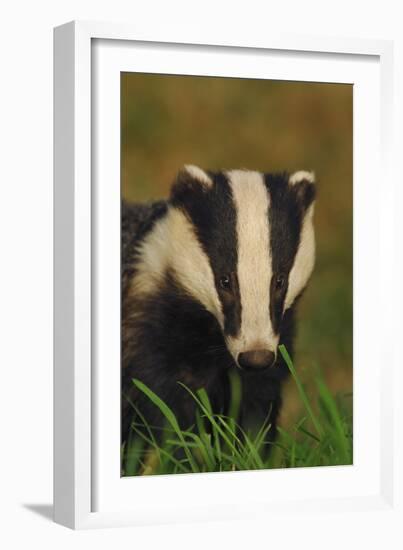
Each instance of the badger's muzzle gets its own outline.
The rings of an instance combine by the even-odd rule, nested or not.
[[[238,358],[238,363],[242,368],[247,369],[263,369],[272,366],[275,360],[275,353],[268,349],[258,349],[239,353]]]

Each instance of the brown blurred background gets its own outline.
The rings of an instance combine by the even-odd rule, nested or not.
[[[142,201],[167,197],[171,183],[180,167],[185,164],[195,164],[206,169],[247,168],[262,171],[277,171],[314,170],[317,177],[318,197],[315,211],[317,244],[317,262],[311,282],[300,304],[295,364],[313,400],[315,369],[319,367],[334,394],[349,394],[352,390],[352,150],[352,129],[353,93],[351,85],[238,79],[121,73],[121,142],[122,194],[128,201]],[[282,418],[284,427],[299,417],[302,408],[294,387],[291,382],[287,387]]]

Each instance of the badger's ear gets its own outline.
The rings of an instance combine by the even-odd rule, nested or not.
[[[314,201],[316,196],[315,176],[314,172],[310,171],[301,171],[294,172],[294,173],[290,175],[288,180],[289,184],[293,189],[296,195],[298,201],[306,212]]]
[[[209,191],[213,185],[213,181],[207,173],[199,167],[192,165],[185,165],[179,172],[173,185],[172,185],[170,198],[172,202],[186,202],[193,197]]]

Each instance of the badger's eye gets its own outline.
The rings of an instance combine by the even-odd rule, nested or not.
[[[279,275],[277,275],[275,279],[275,286],[276,290],[280,290],[284,287],[285,281],[285,276],[281,274]]]
[[[230,275],[226,274],[226,275],[221,276],[219,280],[220,287],[224,290],[230,291],[232,287],[231,283],[231,279]]]

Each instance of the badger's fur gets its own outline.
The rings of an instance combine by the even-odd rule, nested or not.
[[[127,440],[135,406],[151,425],[161,426],[163,422],[157,407],[135,388],[132,378],[140,379],[172,408],[183,429],[194,423],[195,402],[178,381],[194,390],[204,387],[216,412],[227,412],[229,397],[229,370],[238,368],[242,383],[241,426],[246,429],[261,425],[268,415],[273,438],[281,400],[281,385],[287,374],[287,368],[277,349],[282,342],[291,354],[294,334],[294,306],[305,287],[313,269],[315,252],[313,213],[315,193],[314,177],[311,172],[300,171],[293,174],[266,174],[245,170],[209,172],[187,165],[178,175],[168,200],[145,205],[122,205],[122,439]]]

